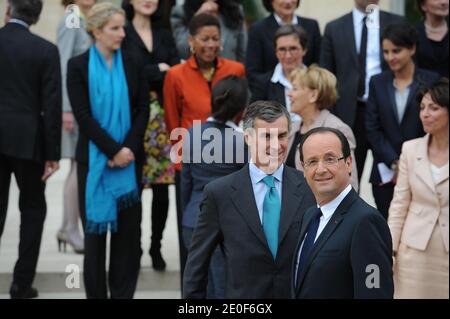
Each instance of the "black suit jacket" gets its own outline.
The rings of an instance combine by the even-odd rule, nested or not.
[[[274,42],[274,37],[279,26],[273,14],[253,24],[249,29],[247,51],[245,64],[250,87],[253,94],[253,85],[255,81],[264,81],[263,74],[272,73],[278,61],[275,53]],[[303,59],[303,64],[308,65],[319,62],[321,40],[321,36],[318,21],[302,17],[298,17],[300,26],[305,29],[308,35],[308,49],[307,53]]]
[[[61,123],[62,100],[61,91],[61,77],[59,53],[57,47],[49,42],[33,34],[24,26],[14,23],[7,23],[0,31],[0,153],[14,157],[42,162],[49,160],[56,161],[60,159]]]
[[[286,107],[286,102],[285,89],[283,85],[279,83],[273,83],[271,80],[273,73],[267,73],[267,74],[260,77],[265,79],[262,82],[254,83],[254,87],[251,98],[251,102],[259,100],[267,100],[276,101]]]
[[[225,298],[290,298],[291,264],[300,229],[300,221],[306,209],[315,203],[313,196],[301,172],[285,166],[283,176],[282,192],[281,215],[277,258],[274,260],[268,246],[258,212],[251,182],[248,165],[237,172],[209,183],[204,190],[204,196],[201,206],[199,218],[193,237],[184,274],[184,288],[183,294],[185,298],[205,298],[209,263],[212,254],[219,243],[225,255],[226,269],[226,279]]]
[[[111,137],[99,124],[92,116],[91,107],[89,97],[88,75],[89,49],[88,51],[76,57],[70,59],[68,63],[67,82],[67,86],[70,102],[72,106],[73,112],[79,125],[79,129],[80,133],[75,156],[77,162],[87,165],[89,162],[88,146],[91,139],[101,151],[110,159],[124,147],[130,148],[133,152],[138,163],[143,161],[143,140],[146,127],[148,122],[149,112],[148,86],[143,76],[141,71],[135,63],[136,59],[123,51],[123,62],[127,80],[130,104],[131,117],[132,125],[124,142],[120,144]]]
[[[388,225],[380,213],[361,199],[353,189],[340,204],[324,229],[317,239],[303,270],[300,274],[298,288],[292,280],[292,293],[294,298],[320,299],[371,298],[383,298],[392,299],[394,290],[392,267],[392,241]],[[292,269],[292,278],[295,278],[296,262],[301,244],[305,237],[307,229],[316,208],[314,207],[305,213],[302,222],[300,239],[297,246]],[[379,288],[368,288],[366,281],[370,284],[377,283],[370,276],[376,276],[378,272],[373,270],[372,265],[378,266]]]
[[[400,124],[399,122],[395,98],[395,89],[393,85],[394,76],[392,71],[386,71],[372,77],[369,86],[369,99],[367,103],[366,114],[365,119],[368,138],[373,154],[374,160],[370,178],[370,182],[377,184],[381,183],[381,179],[378,171],[377,164],[383,162],[389,167],[394,161],[399,159],[403,142],[425,135],[419,115],[419,106],[416,100],[416,96],[419,89],[425,87],[430,87],[432,83],[438,79],[439,75],[422,69],[416,68],[407,103],[404,115]]]
[[[353,129],[357,104],[357,93],[360,74],[358,58],[358,54],[356,49],[354,28],[353,23],[353,14],[351,12],[327,24],[325,30],[322,42],[320,60],[320,65],[335,74],[337,78],[338,98],[336,105],[332,110],[336,115]],[[403,18],[400,16],[381,11],[380,14],[380,38],[384,29],[390,24],[402,22]],[[387,70],[388,67],[384,60],[381,48],[380,49],[380,59],[383,70]]]

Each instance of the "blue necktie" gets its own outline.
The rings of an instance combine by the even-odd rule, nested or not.
[[[298,282],[301,272],[304,268],[306,262],[311,252],[315,239],[320,222],[320,218],[322,215],[320,208],[317,208],[313,215],[313,216],[308,226],[307,230],[307,234],[304,240],[298,265],[297,272],[297,288],[298,286]]]
[[[274,259],[276,258],[277,251],[278,245],[278,234],[280,218],[281,204],[280,200],[279,195],[275,187],[274,180],[274,176],[269,175],[265,177],[264,176],[263,181],[268,187],[264,200],[263,205],[263,217],[262,222],[264,231],[269,247]]]

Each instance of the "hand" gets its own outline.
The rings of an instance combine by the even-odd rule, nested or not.
[[[57,161],[46,161],[45,164],[44,169],[44,173],[41,179],[42,181],[46,182],[47,179],[55,172],[59,169],[59,162]]]
[[[133,153],[129,148],[125,147],[123,147],[114,157],[112,161],[113,161],[114,166],[112,167],[120,167],[122,168],[128,166],[130,162],[135,160],[134,154]],[[108,165],[110,165],[109,162],[110,162],[109,160]]]
[[[160,72],[165,72],[169,70],[170,68],[170,66],[168,64],[164,63],[159,63],[158,65]]]
[[[394,185],[397,183],[397,180],[399,172],[399,167],[398,163],[399,161],[397,160],[395,161],[391,164],[391,168],[394,172],[394,175],[391,181]]]
[[[62,126],[65,131],[70,132],[74,129],[74,125],[75,121],[74,116],[72,112],[63,112],[62,117]]]
[[[196,15],[198,15],[204,13],[213,15],[218,16],[219,9],[219,5],[217,4],[215,0],[206,0],[208,1],[204,1],[200,8],[199,8],[195,14]]]

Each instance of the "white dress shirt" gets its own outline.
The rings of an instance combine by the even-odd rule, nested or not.
[[[268,186],[264,183],[263,178],[269,176],[254,164],[254,162],[250,161],[249,166],[249,171],[256,203],[261,223],[262,225],[263,215],[263,209],[264,199],[266,194],[268,190]],[[284,166],[283,163],[273,174],[275,187],[279,195],[280,201],[280,205],[282,198],[282,182]]]
[[[279,27],[280,26],[286,25],[285,24],[281,17],[279,16],[275,13],[273,13],[277,23],[278,23]],[[294,13],[291,23],[293,25],[297,25],[299,24],[299,20],[297,16]]]
[[[381,52],[380,35],[379,20],[379,11],[374,11],[370,14],[370,18],[375,20],[377,22],[368,24],[367,42],[366,65],[365,92],[363,98],[366,102],[368,98],[369,88],[369,81],[372,76],[377,74],[382,73],[380,56]],[[355,8],[353,8],[353,23],[354,27],[355,41],[357,52],[359,54],[361,46],[361,40],[363,25],[363,20],[366,15],[362,12]]]

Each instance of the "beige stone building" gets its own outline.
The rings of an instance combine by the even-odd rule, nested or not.
[[[350,11],[354,4],[354,0],[301,0],[301,5],[298,10],[298,14],[318,20],[322,32],[326,24],[326,23]],[[65,11],[61,5],[61,0],[44,0],[44,7],[40,20],[37,25],[32,27],[33,31],[47,39],[54,42],[56,35],[56,28],[59,20]],[[404,0],[380,0],[380,7],[384,10],[403,14]],[[7,0],[0,0],[0,26],[3,26]],[[118,4],[120,4],[121,0],[109,0]]]

